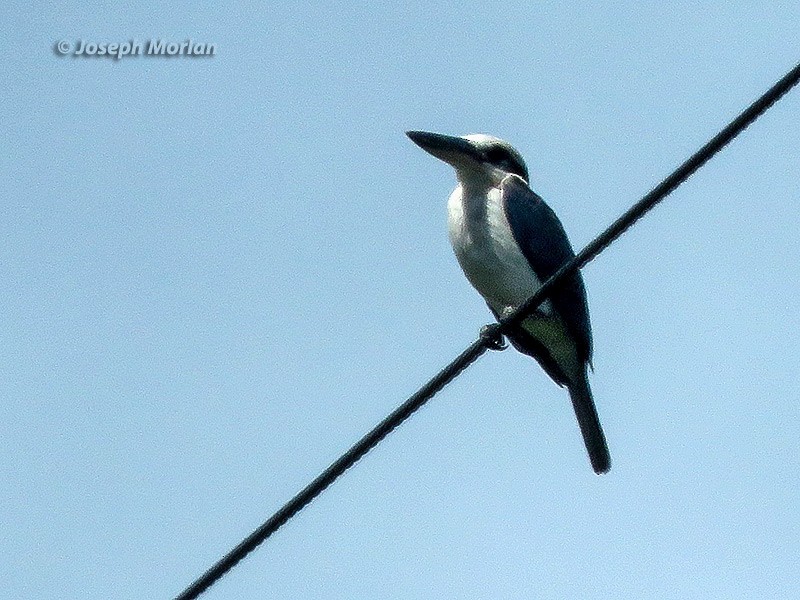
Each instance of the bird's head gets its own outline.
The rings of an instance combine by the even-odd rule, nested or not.
[[[524,160],[518,151],[506,141],[484,134],[472,134],[461,137],[450,136],[422,131],[408,131],[407,136],[423,150],[455,167],[459,180],[489,177],[490,178],[511,173],[518,175],[527,183],[528,173]]]

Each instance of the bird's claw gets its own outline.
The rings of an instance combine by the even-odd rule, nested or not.
[[[501,351],[507,348],[507,344],[502,333],[500,323],[494,323],[492,324],[484,325],[480,331],[480,338],[486,347],[491,350]]]

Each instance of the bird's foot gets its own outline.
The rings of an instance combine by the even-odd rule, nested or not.
[[[485,325],[481,328],[479,336],[482,342],[488,349],[493,350],[501,351],[507,348],[507,344],[501,331],[501,326],[498,322],[491,324]]]

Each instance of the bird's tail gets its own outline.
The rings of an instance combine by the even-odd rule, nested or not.
[[[610,468],[610,456],[605,437],[599,419],[585,372],[583,376],[579,381],[569,384],[568,389],[578,422],[593,469],[598,475],[607,472]]]

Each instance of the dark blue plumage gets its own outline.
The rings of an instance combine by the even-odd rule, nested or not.
[[[501,186],[504,210],[514,238],[522,253],[542,283],[551,276],[566,262],[576,256],[560,221],[550,207],[518,177],[505,177]],[[591,330],[585,288],[580,272],[576,272],[556,287],[550,295],[551,304],[563,321],[576,346],[578,359],[590,363],[592,351]]]

